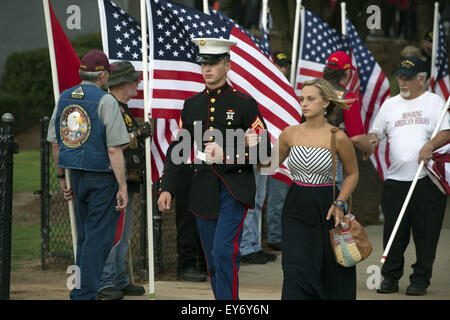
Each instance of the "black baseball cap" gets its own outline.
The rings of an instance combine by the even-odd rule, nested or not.
[[[433,42],[433,29],[428,29],[424,35],[424,40],[428,41],[429,42]]]
[[[291,64],[291,61],[290,61],[285,53],[280,51],[275,51],[273,54],[274,61],[277,65],[281,67],[288,63]]]
[[[419,73],[423,72],[427,72],[427,67],[425,62],[414,56],[409,56],[411,57],[403,57],[398,67],[394,70],[393,74],[396,75],[404,75],[408,77],[413,77]]]

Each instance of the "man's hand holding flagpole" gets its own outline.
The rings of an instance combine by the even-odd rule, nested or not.
[[[52,75],[53,89],[55,102],[55,106],[57,104],[60,93],[59,83],[58,78],[58,73],[56,61],[55,49],[53,35],[53,29],[50,14],[49,0],[43,0],[44,13],[45,15],[46,29],[48,42],[50,59]],[[72,236],[72,240],[74,256],[74,260],[76,263],[77,241],[77,232],[73,201],[72,199],[68,200],[69,214],[71,226]],[[71,188],[70,177],[70,173],[68,169],[65,169],[65,178],[67,190]]]
[[[384,263],[387,257],[396,234],[411,197],[413,192],[419,176],[422,170],[424,165],[423,159],[420,163],[414,178],[407,195],[398,217],[395,225],[388,242],[380,262]],[[430,139],[434,138],[438,132],[442,122],[450,106],[450,97],[449,97],[441,113],[441,115],[433,132]]]

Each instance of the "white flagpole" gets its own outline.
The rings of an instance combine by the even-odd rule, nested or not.
[[[434,9],[433,32],[432,50],[432,54],[431,58],[432,58],[431,62],[430,79],[434,76],[435,67],[437,51],[438,43],[437,38],[438,40],[438,26],[439,20],[438,22],[439,10],[439,3],[435,1],[434,5]]]
[[[268,0],[263,0],[262,5],[262,15],[261,19],[262,25],[265,31],[268,32],[268,28],[267,24],[268,24],[267,18],[268,6]]]
[[[341,4],[341,33],[345,36],[347,35],[346,22],[346,4],[347,3],[343,2]]]
[[[209,15],[209,11],[208,0],[203,0],[203,11],[204,13]]]
[[[290,75],[290,82],[293,87],[295,85],[296,73],[297,58],[298,46],[299,30],[300,24],[301,0],[296,0],[296,9],[295,18],[294,29],[293,42],[292,53],[291,62],[292,60]]]
[[[55,105],[57,104],[60,93],[57,70],[55,52],[50,14],[49,5],[49,0],[43,0],[44,14],[45,18],[46,28],[48,43],[52,77]],[[68,201],[70,224],[71,224],[72,242],[73,246],[74,258],[76,264],[77,240],[77,235],[76,222],[73,203],[72,198]],[[65,169],[65,177],[67,189],[71,187],[70,178],[70,173],[69,169]]]
[[[413,181],[411,185],[399,215],[384,252],[382,258],[380,262],[384,263],[388,255],[391,246],[403,217],[413,192],[419,176],[421,172],[424,165],[424,161],[421,161]],[[438,132],[442,122],[450,106],[450,97],[449,97],[441,113],[441,115],[433,132],[431,136],[430,140],[433,139]]]
[[[145,138],[146,172],[146,187],[147,209],[147,230],[148,244],[149,292],[149,298],[153,300],[155,298],[154,275],[154,260],[153,237],[153,214],[151,178],[151,172],[150,137]],[[146,4],[145,0],[140,0],[141,18],[141,28],[142,48],[143,70],[144,103],[144,120],[149,122],[149,101],[148,97],[149,93],[148,64],[147,37],[147,27]]]

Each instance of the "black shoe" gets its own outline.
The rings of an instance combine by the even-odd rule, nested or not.
[[[394,293],[399,291],[398,282],[399,281],[384,279],[381,283],[380,287],[381,288],[377,289],[377,293],[381,293],[386,294]]]
[[[275,261],[277,257],[275,254],[268,253],[263,251],[263,250],[260,251],[255,254],[264,256],[267,260],[267,261],[272,262],[270,261]]]
[[[178,272],[178,276],[182,279],[186,281],[198,282],[202,282],[206,281],[206,277],[205,273],[198,271],[197,268],[193,267],[189,267]]]
[[[274,250],[279,251],[281,251],[281,243],[268,243],[268,246]]]
[[[120,300],[123,298],[123,294],[121,290],[120,290],[115,287],[111,286],[112,287],[107,287],[98,291],[96,297],[101,300]]]
[[[268,262],[268,260],[266,256],[262,254],[256,253],[252,253],[242,256],[242,262],[250,264],[264,264]]]
[[[145,294],[145,288],[141,286],[136,286],[131,284],[131,283],[126,286],[126,287],[122,289],[122,292],[124,296],[140,296],[144,294]]]
[[[423,296],[427,294],[427,290],[426,287],[423,286],[415,283],[411,283],[407,288],[406,291],[406,295],[419,296]]]

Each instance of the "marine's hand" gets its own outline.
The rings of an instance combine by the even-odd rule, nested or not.
[[[209,143],[205,143],[205,147],[204,151],[206,155],[206,158],[207,162],[212,163],[219,163],[223,162],[224,152],[223,154],[223,149],[215,142],[207,142]]]
[[[165,191],[160,194],[160,195],[157,202],[159,211],[163,212],[164,211],[170,210],[172,198],[170,192]]]
[[[245,133],[245,146],[248,147],[253,147],[257,145],[261,140],[261,137],[252,129],[247,129]]]

